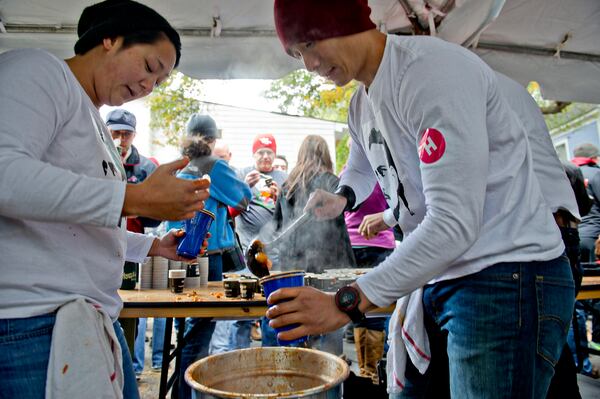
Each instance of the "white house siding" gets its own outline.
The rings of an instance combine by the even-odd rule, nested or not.
[[[285,155],[289,162],[291,170],[296,163],[297,155],[300,146],[306,135],[315,134],[321,136],[327,141],[332,158],[335,166],[335,133],[347,129],[347,125],[318,119],[294,116],[271,112],[261,111],[217,104],[203,102],[200,111],[207,113],[214,118],[218,126],[222,131],[222,138],[229,144],[232,154],[231,164],[236,167],[245,167],[253,164],[252,151],[253,138],[260,133],[272,133],[276,140],[278,154]]]

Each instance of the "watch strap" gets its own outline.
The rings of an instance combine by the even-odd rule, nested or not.
[[[349,316],[353,323],[358,323],[362,322],[365,318],[365,314],[361,312],[358,307],[356,307],[350,310],[346,311],[346,314]]]

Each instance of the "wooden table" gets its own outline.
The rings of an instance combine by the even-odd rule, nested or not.
[[[577,297],[578,300],[591,299],[600,299],[600,276],[583,276],[582,286],[579,293]]]
[[[157,318],[167,318],[159,394],[159,398],[165,398],[169,387],[174,386],[175,392],[180,360],[181,343],[184,343],[183,329],[179,329],[177,338],[178,346],[171,354],[170,349],[170,344],[172,332],[173,319],[182,319],[189,317],[224,319],[258,319],[265,315],[266,307],[266,299],[260,295],[251,300],[224,298],[222,282],[209,282],[208,288],[185,289],[183,294],[175,294],[167,290],[120,290],[119,293],[124,303],[124,307],[120,315],[121,319],[150,317]],[[584,277],[581,290],[577,299],[600,299],[600,276],[593,277]],[[135,334],[135,323],[131,323],[125,332],[129,342],[133,342],[133,338]],[[168,378],[168,367],[174,357],[176,362],[174,375]],[[379,309],[372,313],[391,314],[395,306]]]
[[[253,318],[258,318],[264,315],[266,308],[266,299],[260,295],[251,300],[226,298],[224,295],[222,282],[210,282],[207,288],[184,289],[183,294],[175,294],[167,290],[120,290],[119,293],[124,303],[124,307],[119,318],[138,318],[142,317],[169,318],[191,317],[228,319]]]
[[[168,290],[120,290],[119,293],[125,305],[120,314],[120,319],[152,317],[157,318],[166,318],[165,334],[159,393],[159,398],[165,398],[169,389],[173,386],[172,397],[178,397],[177,389],[180,377],[178,372],[180,367],[181,355],[181,349],[185,341],[183,327],[177,333],[177,346],[172,353],[170,347],[173,325],[173,319],[181,319],[184,325],[185,317],[224,319],[257,319],[264,316],[267,307],[265,298],[259,295],[252,300],[226,298],[224,295],[222,282],[210,282],[207,288],[184,289],[183,294],[175,294]],[[124,328],[127,341],[133,343],[135,334],[135,323],[128,323],[128,328]],[[168,376],[169,363],[175,358],[175,370],[172,376]]]

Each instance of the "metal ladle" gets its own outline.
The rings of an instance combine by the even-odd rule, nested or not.
[[[312,217],[311,213],[305,212],[295,220],[277,236],[272,240],[264,243],[257,239],[253,240],[246,251],[246,259],[249,270],[255,275],[260,278],[270,275],[269,271],[268,258],[265,252],[267,248],[270,250],[279,247],[285,240],[287,238],[299,228],[308,222]]]

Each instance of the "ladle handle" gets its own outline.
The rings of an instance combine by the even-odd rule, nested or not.
[[[279,235],[271,242],[268,245],[268,247],[272,248],[276,247],[284,241],[291,234],[300,227],[307,223],[311,219],[312,215],[308,212],[304,212],[303,214],[294,221]]]

